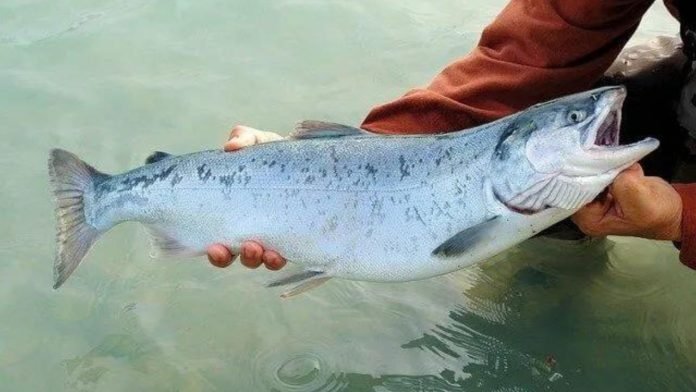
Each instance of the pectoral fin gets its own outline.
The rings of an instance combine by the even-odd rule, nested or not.
[[[450,257],[460,255],[480,242],[486,239],[486,237],[496,229],[500,223],[500,216],[495,216],[475,226],[466,229],[456,234],[433,250],[432,254],[438,256]]]

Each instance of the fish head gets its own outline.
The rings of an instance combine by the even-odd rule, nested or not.
[[[607,187],[619,173],[657,148],[660,144],[656,139],[648,138],[632,144],[620,145],[619,140],[622,107],[626,94],[625,88],[619,86],[602,88],[567,96],[534,106],[512,117],[501,136],[493,154],[491,181],[496,197],[507,206],[520,212],[536,212],[549,207],[577,209],[588,203]]]

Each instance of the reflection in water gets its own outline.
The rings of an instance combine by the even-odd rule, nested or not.
[[[644,241],[638,247],[633,240],[621,239],[578,243],[538,239],[529,242],[468,273],[466,279],[474,284],[464,292],[461,305],[450,311],[447,322],[438,324],[425,333],[401,346],[404,350],[422,350],[444,360],[445,366],[439,373],[419,376],[387,375],[366,379],[357,375],[344,375],[347,380],[357,380],[347,390],[359,390],[367,385],[395,391],[453,391],[478,389],[486,391],[589,390],[624,390],[641,391],[670,390],[689,391],[696,388],[696,378],[692,370],[696,362],[693,331],[696,320],[692,311],[696,303],[692,296],[675,304],[674,299],[692,291],[695,275],[677,262],[671,244],[655,244]]]
[[[88,330],[109,331],[112,324],[119,326],[116,332],[105,334],[93,348],[62,362],[67,390],[94,390],[105,384],[116,390],[127,385],[144,385],[156,390],[204,391],[232,384],[239,391],[508,391],[663,390],[688,391],[696,388],[693,327],[696,323],[692,310],[696,300],[688,296],[696,278],[676,261],[676,253],[670,245],[623,239],[579,243],[535,239],[483,265],[444,278],[409,284],[385,285],[348,282],[334,283],[294,301],[280,301],[273,297],[256,310],[255,318],[217,326],[215,313],[224,310],[235,320],[236,310],[229,304],[198,313],[197,319],[181,317],[180,310],[204,306],[200,295],[219,293],[218,303],[239,290],[253,293],[256,282],[243,283],[242,278],[232,286],[219,279],[200,285],[184,282],[159,286],[133,302],[121,293],[142,290],[141,279],[114,283],[98,297],[122,303],[120,311],[109,314],[109,306],[97,306],[94,317],[81,321]],[[436,315],[445,309],[436,308],[427,318],[422,315],[435,304],[446,302],[453,299],[444,319]],[[246,329],[260,331],[240,340],[236,335]],[[272,335],[270,325],[282,329]]]
[[[135,370],[143,365],[142,360],[148,356],[148,348],[128,335],[108,335],[101,343],[83,356],[64,361],[64,363],[69,380],[67,384],[72,390],[89,390],[94,388],[105,374],[109,372],[109,361],[122,361],[133,364]],[[145,367],[141,371],[147,371]]]
[[[371,376],[356,374],[340,374],[346,390],[407,391],[533,391],[544,390],[567,391],[604,390],[650,391],[661,390],[690,391],[696,388],[693,351],[690,358],[685,355],[685,343],[693,345],[693,323],[683,329],[676,321],[686,318],[696,321],[693,316],[666,311],[664,299],[675,297],[673,290],[688,289],[693,283],[693,275],[676,282],[671,274],[659,273],[653,264],[637,262],[630,242],[623,240],[615,247],[611,241],[573,244],[536,239],[476,271],[479,282],[465,293],[464,304],[451,311],[447,322],[436,325],[421,336],[402,345],[406,356],[410,350],[422,350],[444,361],[448,365],[436,374]],[[664,255],[665,247],[657,246],[652,249],[653,256]],[[534,261],[514,266],[513,259]],[[692,299],[689,305],[675,307],[686,310],[695,303]],[[327,385],[317,390],[337,390]],[[675,263],[674,268],[684,268]]]

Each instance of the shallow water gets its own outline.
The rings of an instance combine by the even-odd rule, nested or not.
[[[426,82],[450,60],[469,51],[483,27],[503,5],[503,1],[331,1],[315,0],[211,1],[77,0],[69,2],[6,0],[0,4],[0,121],[2,177],[0,243],[0,391],[342,391],[540,391],[614,391],[695,390],[696,353],[696,274],[679,265],[676,252],[670,244],[629,239],[584,243],[533,240],[480,266],[430,280],[399,284],[375,284],[335,281],[292,300],[279,300],[278,291],[262,288],[273,273],[232,268],[217,271],[202,260],[149,260],[148,240],[136,224],[121,225],[104,237],[63,289],[52,291],[53,219],[45,162],[49,147],[68,148],[104,171],[117,172],[140,164],[153,149],[182,153],[221,145],[230,126],[239,122],[286,133],[295,121],[310,118],[357,124],[371,106]],[[637,39],[676,32],[676,25],[659,4],[642,24]]]

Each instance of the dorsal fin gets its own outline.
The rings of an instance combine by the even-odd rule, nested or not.
[[[290,135],[291,138],[298,139],[323,138],[328,138],[354,136],[367,136],[371,134],[361,129],[336,123],[310,120],[306,120],[297,124],[294,131]]]
[[[145,159],[145,164],[149,164],[161,161],[161,160],[166,159],[174,155],[165,152],[159,151],[155,151]]]

